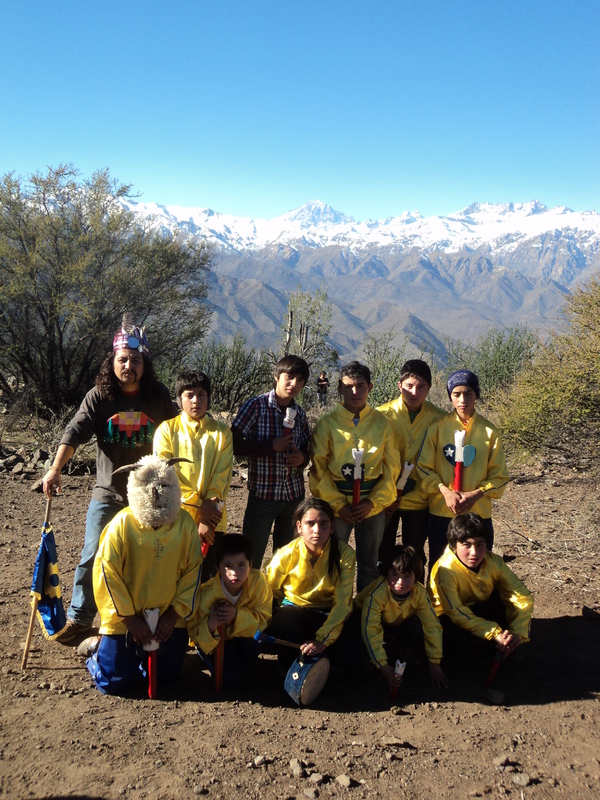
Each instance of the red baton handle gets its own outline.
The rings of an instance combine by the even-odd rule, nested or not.
[[[462,491],[462,486],[463,468],[464,464],[460,461],[455,462],[454,481],[454,490],[459,492]]]

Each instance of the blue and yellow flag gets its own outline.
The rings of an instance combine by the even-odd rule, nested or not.
[[[62,600],[58,570],[56,547],[53,531],[49,522],[44,522],[42,530],[42,537],[34,569],[31,588],[32,604],[35,597],[38,601],[37,614],[44,636],[51,640],[57,638],[62,632],[66,625],[66,618]]]

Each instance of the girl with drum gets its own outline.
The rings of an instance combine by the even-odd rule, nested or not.
[[[279,607],[274,609],[274,618],[265,633],[277,638],[299,643],[302,655],[310,658],[329,653],[329,648],[339,639],[345,621],[351,614],[356,557],[352,549],[334,535],[334,513],[328,502],[309,496],[296,509],[294,520],[297,536],[293,541],[276,551],[266,569],[267,578]],[[278,650],[281,659],[283,652]]]

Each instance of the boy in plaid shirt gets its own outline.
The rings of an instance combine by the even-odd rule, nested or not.
[[[275,368],[274,387],[270,392],[245,402],[232,422],[233,446],[234,455],[248,459],[248,482],[249,496],[243,524],[243,533],[252,543],[255,564],[259,569],[273,526],[273,551],[286,544],[293,538],[292,516],[305,494],[303,471],[309,461],[308,450],[310,434],[305,411],[293,400],[302,390],[309,377],[309,367],[305,360],[297,356],[288,355],[278,361]]]

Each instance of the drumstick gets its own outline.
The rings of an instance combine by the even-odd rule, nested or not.
[[[289,647],[297,649],[301,648],[301,644],[296,643],[286,640],[277,638],[273,636],[264,633],[260,631],[257,631],[254,636],[255,641],[260,644],[262,643],[275,644]]]

